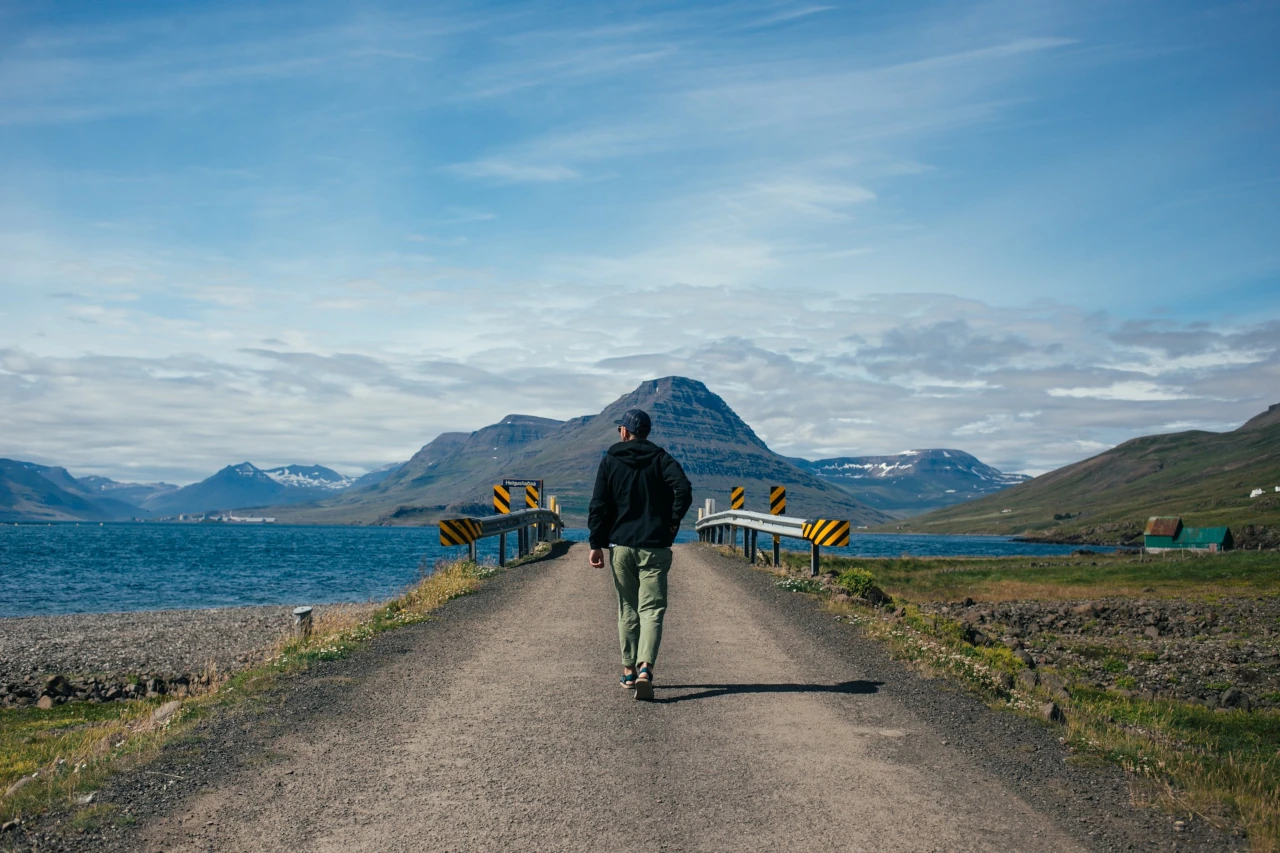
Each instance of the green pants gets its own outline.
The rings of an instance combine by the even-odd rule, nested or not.
[[[661,641],[662,629],[667,602],[667,578],[672,560],[671,548],[646,549],[615,545],[611,549],[611,560],[614,583],[618,598],[618,623],[622,662],[625,667],[635,666],[637,662],[655,663]]]

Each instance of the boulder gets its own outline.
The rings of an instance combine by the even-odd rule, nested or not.
[[[1055,702],[1051,701],[1042,704],[1040,707],[1040,716],[1047,721],[1057,723],[1066,723],[1065,715],[1059,706]]]

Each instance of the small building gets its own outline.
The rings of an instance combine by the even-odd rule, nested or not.
[[[1261,488],[1256,488],[1251,491],[1250,498],[1255,498],[1260,496],[1264,494],[1264,490]]]
[[[1170,550],[1200,550],[1214,552],[1229,550],[1235,545],[1229,527],[1192,528],[1183,526],[1181,519],[1174,517],[1150,517],[1144,530],[1144,550],[1151,553],[1158,553]]]

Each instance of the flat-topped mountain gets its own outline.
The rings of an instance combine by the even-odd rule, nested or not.
[[[515,414],[471,434],[447,433],[437,438],[381,484],[353,490],[314,506],[273,509],[282,520],[371,523],[421,523],[452,512],[489,512],[493,485],[505,477],[543,478],[548,492],[556,495],[573,523],[582,525],[601,454],[618,439],[615,422],[627,408],[642,407],[654,418],[653,440],[679,459],[694,486],[695,508],[710,496],[726,509],[731,486],[746,486],[749,509],[767,511],[768,487],[775,484],[787,486],[790,515],[825,515],[851,519],[857,524],[872,524],[888,519],[885,514],[861,502],[843,490],[774,453],[729,406],[702,383],[681,377],[667,377],[646,382],[599,413],[562,421]]]
[[[1028,480],[1027,475],[1003,473],[967,453],[953,449],[906,450],[891,456],[842,457],[812,461],[792,458],[793,464],[845,489],[862,501],[896,517],[905,517],[982,497]]]
[[[1232,432],[1191,431],[1135,438],[1101,454],[1047,473],[996,495],[929,513],[902,525],[918,532],[1019,533],[1082,541],[1136,541],[1148,516],[1180,516],[1188,526],[1229,526],[1238,534],[1247,525],[1275,528],[1280,521],[1280,405],[1274,405]]]

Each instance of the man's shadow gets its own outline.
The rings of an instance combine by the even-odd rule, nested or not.
[[[669,685],[655,686],[655,691],[692,690],[700,691],[684,695],[653,699],[657,703],[671,703],[736,694],[763,693],[820,693],[854,695],[875,694],[883,683],[878,681],[853,680],[832,685],[814,684],[725,684],[719,685],[697,684]]]

